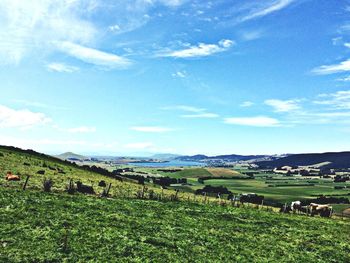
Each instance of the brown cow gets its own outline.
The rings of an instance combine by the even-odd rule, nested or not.
[[[331,217],[333,212],[333,207],[327,204],[323,205],[314,203],[310,203],[309,207],[310,209],[311,216],[318,214],[322,217]]]
[[[17,175],[13,175],[12,172],[8,172],[5,178],[7,181],[19,181],[20,179],[21,178]]]

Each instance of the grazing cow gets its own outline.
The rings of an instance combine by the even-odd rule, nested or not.
[[[13,175],[12,172],[8,172],[5,178],[7,181],[19,181],[20,179],[21,178],[17,175]]]
[[[290,205],[285,204],[285,205],[282,206],[279,211],[281,213],[290,213],[288,212],[292,211],[292,209]]]
[[[318,214],[322,217],[331,217],[333,212],[333,207],[327,204],[323,205],[314,203],[310,203],[309,207],[311,216],[313,216]]]
[[[77,186],[77,191],[82,193],[91,194],[95,194],[95,193],[92,186],[84,185],[82,182],[78,181],[76,182]]]
[[[301,201],[295,201],[291,203],[291,211],[294,213],[298,211],[300,212],[301,210],[302,205],[301,207]]]

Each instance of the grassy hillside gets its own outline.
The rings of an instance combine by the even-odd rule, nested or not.
[[[81,195],[51,194],[35,191],[22,191],[0,187],[0,247],[0,262],[9,262],[126,262],[301,262],[350,262],[350,221],[345,221],[274,213],[248,208],[236,208],[180,202],[164,202],[124,199],[103,199]]]

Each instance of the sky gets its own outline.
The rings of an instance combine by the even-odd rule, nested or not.
[[[52,154],[70,151],[83,154],[106,155],[149,155],[155,153],[198,154],[271,154],[340,151],[350,150],[350,1],[308,0],[218,0],[212,1],[194,0],[0,0],[0,143]]]

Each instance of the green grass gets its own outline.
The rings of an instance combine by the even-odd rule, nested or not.
[[[249,208],[236,208],[180,202],[162,202],[131,199],[101,199],[82,195],[50,194],[34,191],[22,191],[0,187],[0,262],[7,262],[350,262],[350,222],[346,221],[293,215],[286,215]]]

